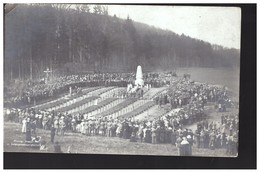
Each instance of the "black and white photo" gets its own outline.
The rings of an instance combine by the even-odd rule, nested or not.
[[[84,154],[132,155],[218,157],[237,157],[239,145],[239,97],[241,14],[241,9],[237,7],[161,5],[85,4],[45,4],[5,4],[4,23],[4,108],[4,152]]]

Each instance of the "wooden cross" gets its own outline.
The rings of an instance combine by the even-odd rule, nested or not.
[[[49,73],[53,72],[52,71],[51,72],[47,66],[47,70],[43,72],[46,73],[46,84],[48,81],[49,77]]]

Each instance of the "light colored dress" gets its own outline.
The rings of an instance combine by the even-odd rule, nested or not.
[[[26,133],[26,122],[27,122],[25,118],[22,122],[23,126],[22,124],[22,133]]]

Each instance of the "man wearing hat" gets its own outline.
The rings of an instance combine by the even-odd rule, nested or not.
[[[193,139],[191,136],[192,135],[187,135],[187,140],[189,143],[189,149],[188,153],[191,157],[192,154],[192,151]]]

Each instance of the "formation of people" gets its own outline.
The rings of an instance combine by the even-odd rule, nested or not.
[[[41,79],[34,81],[28,81],[24,86],[22,91],[18,91],[18,88],[13,88],[5,87],[5,98],[4,102],[7,107],[20,107],[24,105],[36,104],[40,101],[56,97],[64,93],[68,92],[71,87],[74,92],[78,88],[84,87],[105,86],[109,86],[126,87],[126,85],[133,82],[135,78],[135,73],[89,73],[87,74],[75,75],[61,76],[53,78],[50,82],[46,83]],[[144,73],[144,79],[146,83],[151,85],[151,87],[161,87],[170,84],[170,80],[171,76],[167,73],[162,72],[160,73]]]
[[[204,105],[208,103],[209,102],[215,102],[219,112],[224,112],[226,109],[226,107],[231,107],[232,103],[227,94],[227,92],[226,87],[223,87],[211,86],[206,83],[196,83],[193,81],[183,78],[178,81],[174,82],[169,88],[169,90],[165,93],[163,93],[155,97],[155,102],[160,106],[170,103],[172,109],[179,107],[187,106],[189,110],[202,109],[204,109]]]
[[[80,114],[71,115],[66,112],[59,112],[42,110],[14,108],[10,109],[5,109],[5,121],[10,121],[22,124],[22,132],[26,134],[26,140],[30,140],[32,135],[37,136],[37,129],[44,129],[50,131],[51,138],[50,142],[54,143],[55,139],[55,135],[63,135],[68,132],[76,133],[80,133],[84,136],[93,136],[116,137],[127,139],[131,142],[142,142],[156,144],[161,144],[170,143],[177,147],[180,155],[192,155],[192,147],[213,149],[220,148],[225,148],[228,154],[233,155],[237,155],[238,139],[238,115],[221,116],[221,122],[208,122],[206,115],[204,111],[204,107],[208,102],[212,102],[217,105],[216,108],[218,112],[226,112],[226,107],[230,107],[232,103],[227,95],[227,91],[225,87],[211,86],[205,83],[196,83],[186,78],[181,79],[172,83],[168,82],[163,77],[159,80],[163,85],[169,85],[169,90],[158,95],[154,100],[160,108],[167,104],[170,105],[170,110],[178,109],[178,111],[172,111],[165,115],[151,120],[146,120],[140,121],[133,118],[121,119],[117,118],[113,119],[107,117],[93,118],[85,118]],[[106,82],[111,81],[116,82],[131,78],[131,74],[127,73],[124,77],[117,74],[101,74],[77,76],[60,78],[61,80],[68,81],[68,84],[76,84],[83,82],[92,86],[99,86],[98,82],[102,81],[105,86],[111,86]],[[160,78],[160,74],[152,74],[146,74],[146,79],[152,81]],[[193,133],[192,129],[184,128],[188,125],[197,123],[197,128]],[[77,92],[81,86],[76,85]],[[56,84],[62,86],[62,82]],[[98,80],[102,77],[103,80]]]

